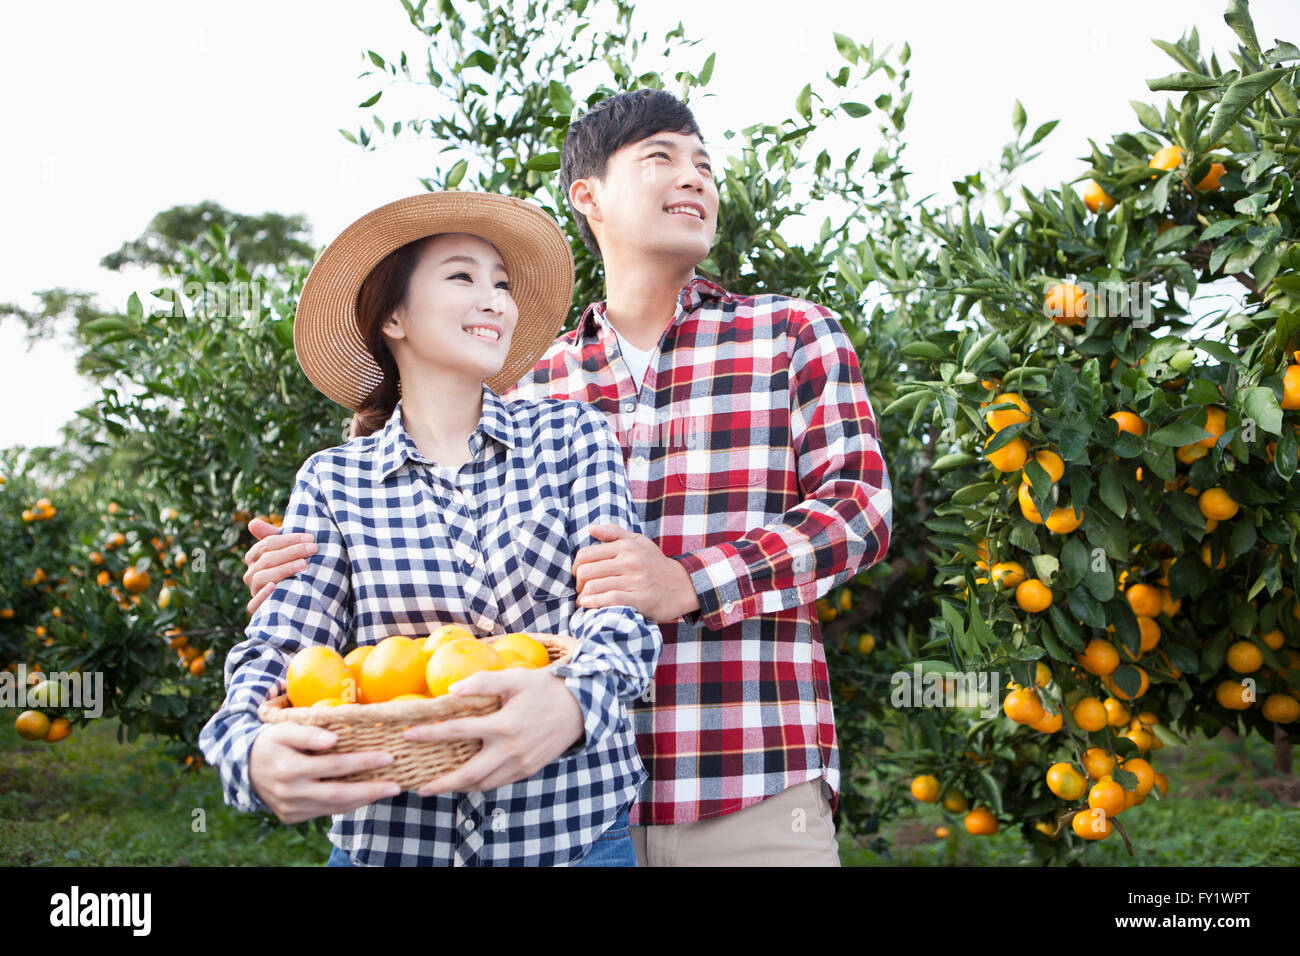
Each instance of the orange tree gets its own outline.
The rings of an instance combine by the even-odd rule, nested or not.
[[[903,349],[918,377],[901,387],[883,417],[906,413],[913,429],[932,423],[936,505],[926,525],[938,554],[934,581],[942,590],[935,635],[948,652],[934,655],[965,669],[999,672],[1015,682],[997,718],[975,719],[945,712],[917,716],[932,732],[910,752],[917,772],[991,810],[966,822],[970,832],[984,832],[991,818],[1017,824],[1043,855],[1072,856],[1111,827],[1082,813],[1101,806],[1109,818],[1164,788],[1152,754],[1165,745],[1228,728],[1282,739],[1300,729],[1300,638],[1297,455],[1300,366],[1291,361],[1300,325],[1300,248],[1296,244],[1296,47],[1261,50],[1244,3],[1231,3],[1226,19],[1242,40],[1231,70],[1200,56],[1195,29],[1176,44],[1160,43],[1181,69],[1148,85],[1184,94],[1164,109],[1134,103],[1141,129],[1091,147],[1085,186],[1022,192],[1023,209],[977,175],[960,182],[956,207],[922,212],[917,258],[904,262],[870,238],[858,247],[848,266],[881,281],[897,310],[923,308],[956,318],[948,329]],[[1232,304],[1208,316],[1203,293],[1209,285]],[[1017,104],[1015,124],[1019,137],[1026,119]]]

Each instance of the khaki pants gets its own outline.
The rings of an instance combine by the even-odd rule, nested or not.
[[[827,784],[822,777],[792,787],[732,814],[681,824],[630,827],[640,866],[840,866]]]

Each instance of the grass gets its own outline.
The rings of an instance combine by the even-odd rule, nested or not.
[[[223,804],[217,772],[209,766],[187,772],[162,753],[160,743],[143,737],[131,744],[117,743],[117,721],[97,721],[55,746],[20,740],[10,720],[0,720],[0,866],[64,865],[245,866],[320,866],[329,855],[328,819],[297,827],[266,826],[258,816],[241,813]],[[1273,748],[1257,737],[1233,743],[1217,739],[1182,748],[1165,748],[1154,762],[1170,779],[1170,798],[1127,810],[1121,819],[1134,843],[1135,856],[1129,857],[1117,833],[1090,848],[1079,861],[1088,866],[1300,866],[1300,785],[1295,778],[1268,778]],[[891,848],[887,855],[872,853],[841,837],[841,859],[844,866],[1033,865],[1039,862],[1013,827],[1005,827],[992,837],[973,837],[935,805],[882,827]],[[933,829],[945,823],[953,835],[935,840]],[[1238,774],[1243,758],[1256,767],[1250,774]]]
[[[263,827],[258,816],[240,812],[223,803],[218,773],[209,766],[187,771],[162,754],[159,744],[142,737],[130,744],[117,743],[117,721],[96,721],[56,745],[21,740],[8,719],[0,721],[0,866],[62,865],[67,866],[147,865],[156,866],[323,866],[331,847],[321,828]]]

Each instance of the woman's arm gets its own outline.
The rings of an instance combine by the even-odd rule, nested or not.
[[[303,572],[281,583],[269,594],[247,626],[245,640],[231,649],[225,663],[226,699],[200,733],[199,743],[206,759],[219,769],[226,802],[244,811],[272,811],[285,822],[295,822],[315,816],[345,812],[388,795],[385,782],[361,783],[330,782],[327,778],[390,763],[392,757],[381,752],[333,756],[313,754],[309,751],[334,745],[333,734],[313,728],[263,724],[257,714],[259,704],[283,691],[288,662],[300,648],[319,643],[341,651],[350,633],[352,621],[350,567],[343,538],[320,491],[311,459],[300,469],[285,514],[284,531],[309,533],[318,546]]]

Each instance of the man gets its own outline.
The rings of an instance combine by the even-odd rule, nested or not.
[[[663,648],[652,688],[632,711],[637,746],[649,776],[630,817],[639,861],[644,865],[839,865],[832,815],[838,797],[839,765],[827,670],[814,601],[886,555],[892,523],[891,485],[855,351],[835,315],[820,305],[777,295],[738,297],[694,273],[713,245],[719,199],[710,161],[691,111],[667,92],[639,90],[609,98],[569,127],[562,154],[561,181],[585,244],[603,260],[607,297],[586,309],[576,329],[558,337],[529,374],[501,397],[586,400],[608,416],[623,446],[628,480],[646,533],[640,536],[614,527],[592,526],[595,543],[578,551],[573,565],[580,606],[632,605],[662,629]],[[261,541],[249,551],[247,582],[257,601],[293,566],[262,558]]]

